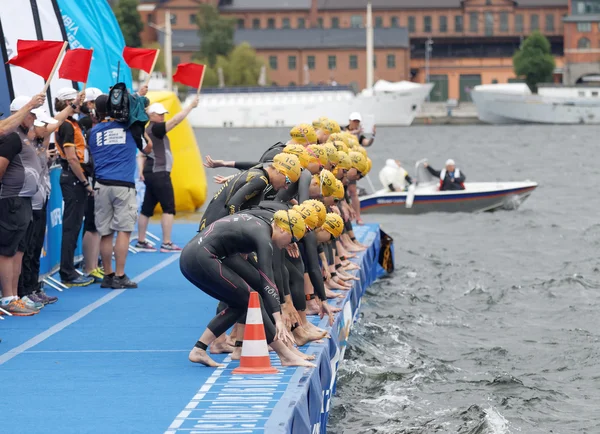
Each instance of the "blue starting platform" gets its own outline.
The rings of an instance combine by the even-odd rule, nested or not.
[[[287,433],[325,433],[331,398],[335,391],[337,368],[343,358],[349,333],[358,312],[363,292],[383,271],[379,265],[380,235],[379,225],[355,226],[355,236],[370,248],[355,259],[361,266],[360,279],[345,296],[329,303],[342,308],[330,329],[326,318],[311,317],[314,323],[330,331],[331,338],[301,347],[301,351],[316,355],[317,369],[281,367],[275,354],[271,352],[271,362],[281,373],[272,375],[232,375],[231,371],[240,364],[225,355],[212,355],[215,360],[225,364],[225,368],[213,369],[190,363],[187,358],[188,353],[214,314],[217,302],[189,283],[179,272],[179,254],[147,253],[129,254],[126,273],[139,284],[139,289],[123,290],[101,289],[99,284],[81,288],[71,288],[59,294],[48,288],[49,293],[59,296],[59,301],[32,317],[9,317],[0,322],[0,366],[3,404],[0,409],[0,424],[4,432],[17,433],[194,433],[198,434]],[[196,233],[196,224],[175,224],[172,241],[183,246]],[[160,229],[155,225],[149,229],[158,233]]]

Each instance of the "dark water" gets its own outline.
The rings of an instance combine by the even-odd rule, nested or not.
[[[396,274],[372,285],[363,301],[361,317],[350,338],[350,345],[339,374],[337,395],[333,402],[328,432],[335,434],[366,433],[600,433],[600,351],[598,310],[600,306],[600,262],[597,254],[600,243],[600,219],[597,195],[600,172],[597,148],[600,128],[587,126],[506,126],[432,126],[379,129],[375,146],[368,152],[375,163],[371,178],[378,188],[377,173],[387,157],[399,158],[410,172],[416,160],[427,157],[433,167],[440,168],[447,158],[453,158],[470,181],[515,180],[533,179],[541,185],[518,211],[483,214],[431,214],[399,217],[368,215],[365,220],[378,222],[395,239]],[[204,155],[244,158],[255,156],[265,147],[285,135],[286,130],[208,130],[198,134]]]

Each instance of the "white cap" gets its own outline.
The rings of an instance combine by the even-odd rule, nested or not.
[[[16,112],[20,110],[31,101],[31,98],[26,96],[18,96],[11,102],[10,107],[10,111],[12,112]]]
[[[168,111],[163,104],[159,103],[152,103],[147,109],[147,113],[150,114],[155,113],[161,115],[169,112]]]
[[[360,122],[362,121],[362,119],[361,114],[358,112],[352,112],[349,117],[349,121],[356,120]]]
[[[455,166],[455,161],[452,159],[448,159],[445,164],[446,166],[451,165]]]
[[[34,126],[41,127],[45,126],[47,124],[56,124],[59,122],[58,121],[50,116],[42,107],[32,110],[32,113],[36,115],[36,119],[34,122]]]
[[[71,100],[77,99],[79,92],[75,89],[67,87],[63,88],[61,88],[58,92],[56,96],[57,99],[62,101]]]
[[[90,88],[86,88],[85,93],[85,102],[90,102],[95,101],[98,96],[102,95],[103,92],[100,89],[92,87]]]

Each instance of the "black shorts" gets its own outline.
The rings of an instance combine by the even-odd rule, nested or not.
[[[141,212],[144,216],[149,217],[153,216],[156,205],[160,203],[163,213],[171,214],[175,215],[175,205],[174,192],[171,179],[169,172],[163,171],[165,172],[144,172],[144,181],[146,188]]]
[[[84,228],[84,232],[97,232],[95,221],[95,201],[94,196],[88,196],[87,201],[85,213]]]
[[[32,218],[32,213],[31,198],[15,197],[0,199],[0,256],[10,257],[14,256],[17,252],[24,252],[26,249],[26,237],[27,229]]]

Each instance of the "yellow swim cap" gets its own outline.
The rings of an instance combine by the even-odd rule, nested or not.
[[[366,173],[368,165],[365,156],[359,152],[350,152],[349,155],[350,159],[352,163],[352,167],[356,169],[359,172],[364,175]]]
[[[346,153],[350,152],[348,147],[343,141],[339,140],[335,140],[335,141],[330,142],[335,146],[336,150],[345,152]]]
[[[328,120],[328,118],[324,116],[323,116],[313,121],[312,124],[315,129],[320,129],[322,126],[324,122]]]
[[[272,166],[278,171],[289,178],[293,182],[297,182],[300,176],[301,172],[301,164],[297,156],[283,152],[274,156]]]
[[[336,121],[329,119],[321,122],[321,129],[331,134],[334,133],[339,133],[341,130],[339,125]]]
[[[321,171],[320,178],[321,192],[323,196],[332,196],[336,188],[336,177],[329,171],[325,169]]]
[[[327,152],[324,146],[322,145],[309,145],[307,148],[308,153],[316,159],[315,161],[319,160],[318,161],[321,165],[325,165],[328,161],[328,157]]]
[[[344,192],[345,194],[343,183],[338,179],[336,179],[336,188],[332,196],[336,199],[343,199],[344,197]]]
[[[318,219],[317,227],[320,227],[324,223],[327,211],[325,206],[320,200],[311,199],[303,202],[302,204],[312,208],[317,215]]]
[[[365,156],[365,159],[368,155],[367,150],[362,146],[358,145],[351,150],[358,152],[359,152]]]
[[[338,238],[342,234],[344,227],[344,223],[342,219],[338,214],[334,213],[327,213],[325,221],[322,227],[328,232],[335,238]]]
[[[314,161],[317,159],[311,156],[308,152],[306,147],[298,144],[287,144],[283,150],[284,153],[292,154],[297,156],[299,160],[302,167],[306,168],[310,162]]]
[[[292,209],[296,211],[303,217],[305,224],[308,229],[313,230],[320,226],[319,223],[319,219],[317,214],[311,206],[302,203],[301,205],[295,205]]]
[[[306,226],[303,218],[301,214],[292,209],[290,210],[280,210],[274,213],[273,218],[274,223],[279,227],[289,233],[293,236],[292,242],[299,240],[304,236],[306,230]]]
[[[338,155],[336,147],[330,142],[328,142],[321,146],[323,146],[327,154],[328,160],[330,162],[333,164],[337,164],[339,161],[339,155]]]
[[[338,168],[343,169],[350,170],[353,166],[352,161],[347,153],[342,151],[338,151],[339,161],[337,165]]]
[[[329,136],[328,141],[332,142],[335,141],[341,141],[345,143],[347,139],[346,134],[343,132],[339,132],[337,133],[333,133]]]
[[[317,144],[317,138],[315,130],[312,125],[308,124],[299,124],[292,128],[290,132],[291,137],[295,143],[305,146],[309,144]]]

